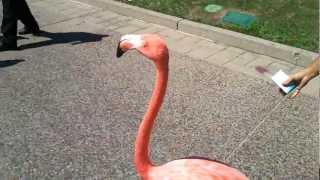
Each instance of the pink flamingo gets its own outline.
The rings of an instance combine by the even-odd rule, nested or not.
[[[131,49],[136,49],[143,55],[152,61],[153,61],[156,67],[156,82],[148,108],[140,125],[139,128],[135,144],[135,152],[134,159],[137,172],[144,180],[221,180],[243,180],[248,179],[247,177],[237,170],[226,165],[218,162],[203,158],[190,158],[175,160],[160,166],[154,166],[151,162],[149,156],[149,143],[151,131],[156,117],[164,98],[166,90],[168,77],[168,69],[169,55],[167,47],[164,42],[159,36],[151,34],[144,35],[126,35],[122,36],[117,49],[117,57],[119,57],[127,51]]]

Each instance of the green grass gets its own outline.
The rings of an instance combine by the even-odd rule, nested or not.
[[[167,14],[192,20],[236,31],[280,43],[317,52],[319,48],[319,4],[318,0],[184,0],[180,1],[174,0],[134,0],[130,1],[124,0],[118,0],[129,4],[153,10]],[[242,28],[221,23],[219,19],[226,11],[221,12],[217,14],[213,14],[207,13],[203,10],[206,5],[212,3],[224,6],[225,10],[234,10],[251,14],[257,16],[257,22],[248,29],[242,29]]]

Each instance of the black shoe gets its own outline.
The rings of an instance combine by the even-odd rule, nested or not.
[[[34,28],[30,28],[25,26],[24,28],[20,29],[18,33],[21,35],[27,34],[31,34],[36,35],[40,33],[41,32],[39,28],[39,27]]]
[[[18,49],[17,46],[17,44],[15,43],[5,43],[2,41],[0,41],[0,51],[16,50]]]

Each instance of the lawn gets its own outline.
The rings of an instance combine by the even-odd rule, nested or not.
[[[157,11],[171,15],[188,19],[240,32],[276,42],[316,52],[318,52],[319,46],[319,4],[318,0],[184,0],[180,1],[174,0],[117,0],[129,4]],[[221,18],[229,10],[247,13],[256,16],[257,18],[256,22],[249,28],[245,29],[238,26],[222,23]],[[223,6],[224,9],[216,13],[207,13],[204,9],[207,5],[212,3]]]

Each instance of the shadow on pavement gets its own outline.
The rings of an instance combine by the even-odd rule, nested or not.
[[[17,59],[13,60],[5,60],[1,61],[0,59],[0,68],[5,68],[6,67],[15,65],[21,62],[22,62],[26,61],[22,59]]]
[[[84,32],[73,32],[55,33],[43,31],[40,33],[36,35],[39,36],[49,38],[49,40],[33,43],[22,45],[18,48],[21,50],[25,49],[41,47],[42,46],[46,46],[54,44],[59,44],[70,43],[73,45],[75,45],[90,42],[96,42],[100,41],[105,37],[109,37],[109,35],[96,34],[92,33]]]
[[[17,40],[25,39],[29,39],[29,38],[21,36],[17,36]],[[1,41],[3,38],[3,36],[0,36]]]
[[[24,39],[29,39],[29,38],[21,36],[17,36],[18,41],[19,40]]]

